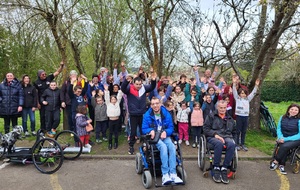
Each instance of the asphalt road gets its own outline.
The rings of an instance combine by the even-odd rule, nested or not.
[[[141,182],[141,175],[135,174],[135,163],[134,156],[132,160],[112,160],[90,159],[79,159],[75,161],[65,161],[60,170],[54,174],[50,175],[42,174],[32,165],[13,164],[13,163],[6,164],[0,163],[0,190],[16,190],[20,189],[41,190],[58,190],[62,189],[67,190],[79,190],[83,189],[94,190],[110,189],[127,190],[144,189]],[[299,189],[300,183],[299,174],[293,174],[291,166],[287,166],[288,175],[282,175],[277,171],[268,171],[268,161],[239,161],[238,168],[236,175],[236,179],[230,181],[229,185],[221,184],[217,184],[212,181],[211,177],[204,178],[197,164],[197,160],[184,161],[184,166],[188,176],[186,186],[167,187],[159,188],[162,189],[203,189],[224,190],[228,189],[243,190],[259,190],[263,189],[270,190],[277,190]],[[155,188],[153,183],[152,189]]]

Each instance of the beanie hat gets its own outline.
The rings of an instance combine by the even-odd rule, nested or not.
[[[70,75],[78,75],[77,71],[73,70],[71,70],[70,73]]]
[[[40,75],[44,72],[46,72],[44,70],[40,69],[39,71],[38,69],[37,76],[40,77]]]

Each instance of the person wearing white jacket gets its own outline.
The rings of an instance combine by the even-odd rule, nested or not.
[[[120,126],[119,118],[121,113],[120,106],[121,105],[119,105],[122,98],[123,94],[121,90],[119,90],[117,96],[114,95],[110,96],[110,93],[106,84],[104,87],[105,89],[104,94],[105,102],[107,106],[107,112],[109,131],[109,142],[108,149],[111,150],[112,148],[112,135],[114,134],[115,139],[114,144],[114,149],[117,149],[118,147],[118,142],[119,124]]]
[[[236,147],[238,151],[241,149],[245,150],[243,151],[248,151],[248,149],[245,145],[245,138],[248,125],[249,114],[250,108],[250,102],[254,97],[257,91],[258,86],[260,82],[259,79],[256,80],[254,89],[253,90],[248,96],[248,93],[246,89],[240,88],[237,92],[236,85],[238,81],[238,77],[233,77],[233,92],[234,98],[236,102],[235,113],[236,117],[237,135],[236,143],[237,147]],[[241,135],[241,141],[239,138]]]

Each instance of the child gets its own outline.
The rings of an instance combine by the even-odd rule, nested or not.
[[[204,120],[206,119],[207,115],[208,115],[214,111],[215,109],[215,104],[213,102],[210,94],[205,94],[203,98],[203,103],[201,108],[203,111],[203,116]]]
[[[60,107],[61,103],[60,98],[60,91],[57,87],[57,85],[55,81],[51,81],[48,89],[45,90],[41,97],[41,101],[42,103],[45,107],[45,112],[46,118],[45,118],[47,134],[50,138],[53,138],[56,133],[56,129],[58,126],[60,122]]]
[[[200,103],[198,102],[191,101],[190,103],[190,107],[192,112],[191,113],[191,129],[193,137],[193,142],[192,146],[194,149],[199,142],[200,135],[203,133],[203,125],[204,121],[203,116],[203,112],[201,108],[200,110]]]
[[[173,123],[174,125],[174,130],[177,131],[177,129],[175,130],[177,123],[176,115],[176,111],[174,107],[174,103],[170,100],[168,100],[164,102],[164,105],[170,114],[171,114]]]
[[[172,92],[171,98],[174,103],[174,105],[178,105],[176,104],[179,103],[183,101],[184,101],[185,97],[185,95],[183,91],[182,91],[180,86],[178,86],[180,85],[174,86],[177,84],[175,83],[173,83],[173,87],[175,86],[175,88],[174,92]]]
[[[189,124],[188,123],[188,119],[190,111],[190,108],[187,107],[187,103],[183,101],[183,102],[180,103],[180,106],[178,102],[177,105],[177,112],[178,110],[177,117],[178,126],[179,136],[179,144],[183,143],[182,142],[182,139],[184,139],[187,146],[189,146],[189,139],[188,128]]]
[[[97,96],[95,99],[96,91],[94,91],[93,90],[92,95],[91,103],[94,109],[96,125],[95,131],[96,135],[96,143],[99,143],[103,142],[100,140],[100,132],[102,133],[102,137],[104,141],[107,141],[106,133],[107,127],[108,118],[107,117],[107,107],[102,97],[103,96]]]
[[[248,151],[248,149],[245,145],[245,138],[248,125],[249,112],[250,108],[250,102],[254,97],[255,95],[260,81],[257,79],[255,83],[255,86],[252,92],[248,95],[248,91],[240,87],[238,91],[236,90],[236,86],[238,79],[238,77],[233,77],[233,95],[236,102],[235,113],[236,117],[237,135],[236,143],[237,147],[236,147],[238,151],[242,148],[244,151]],[[239,138],[241,134],[241,142]]]
[[[227,106],[226,109],[228,114],[232,117],[233,117],[233,113],[232,106],[230,101],[230,97],[229,94],[223,94],[222,96],[222,100],[225,100],[227,102]]]
[[[89,132],[86,131],[86,126],[91,123],[93,121],[86,116],[87,112],[87,110],[86,105],[79,105],[76,110],[77,112],[76,117],[75,115],[76,125],[76,130],[79,137],[83,144],[86,148],[90,148],[92,147],[89,143],[89,141],[90,137]]]
[[[114,133],[115,140],[114,145],[114,149],[117,149],[118,147],[118,142],[119,124],[120,126],[119,118],[121,113],[120,109],[120,105],[119,105],[122,98],[123,94],[121,90],[119,90],[117,96],[114,95],[110,96],[110,92],[108,91],[108,87],[106,84],[104,87],[105,89],[105,93],[104,91],[105,96],[105,100],[107,107],[107,116],[109,119],[108,123],[109,127],[109,142],[108,149],[111,150],[112,148],[112,136]]]

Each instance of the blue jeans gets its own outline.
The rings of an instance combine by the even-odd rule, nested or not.
[[[219,140],[215,138],[211,137],[207,137],[207,142],[213,145],[214,149],[214,166],[219,167],[220,167],[222,152],[224,144]],[[224,138],[225,142],[226,148],[225,158],[223,163],[223,167],[228,168],[228,166],[230,166],[231,161],[233,158],[235,151],[235,143],[233,139],[231,138]]]
[[[22,111],[22,122],[23,130],[24,132],[28,131],[27,128],[27,120],[29,114],[30,123],[31,131],[35,131],[35,112],[31,110],[33,109],[31,108],[23,108]]]
[[[239,145],[239,144],[244,145],[245,143],[245,139],[248,126],[248,120],[249,116],[238,116],[237,114],[236,118],[237,134],[236,144]],[[239,138],[239,137],[241,136],[241,142]]]
[[[160,156],[162,164],[161,166],[162,174],[176,174],[176,150],[175,146],[172,141],[170,137],[166,137],[168,138],[162,140],[160,139],[156,145],[157,148],[160,152]]]

